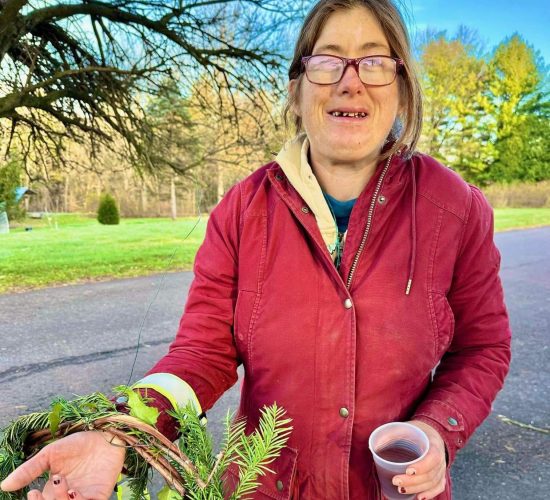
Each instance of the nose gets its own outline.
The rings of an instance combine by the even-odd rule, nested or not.
[[[355,94],[360,93],[366,89],[362,81],[360,80],[357,68],[353,64],[349,64],[346,68],[342,77],[338,85],[338,91],[343,94],[347,93],[351,94]]]

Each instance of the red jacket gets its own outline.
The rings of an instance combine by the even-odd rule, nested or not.
[[[268,164],[231,189],[211,215],[205,240],[195,259],[195,275],[178,333],[169,353],[150,372],[170,372],[190,383],[205,411],[237,380],[237,365],[243,363],[245,372],[239,413],[247,417],[250,431],[258,422],[259,409],[276,401],[294,421],[289,446],[273,466],[276,473],[265,478],[255,498],[357,499],[370,500],[381,498],[367,439],[375,427],[390,421],[422,420],[437,428],[446,443],[450,463],[488,413],[507,372],[510,359],[510,329],[498,273],[500,256],[493,242],[493,212],[480,191],[428,156],[416,155],[408,161],[396,156],[385,173],[382,163],[353,207],[340,269],[335,268],[312,214],[277,163]],[[409,295],[405,293],[410,276],[413,280]],[[450,486],[440,498],[450,498]]]

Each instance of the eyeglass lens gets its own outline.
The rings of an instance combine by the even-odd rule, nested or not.
[[[392,58],[379,56],[363,58],[358,65],[358,73],[362,82],[368,85],[379,86],[391,84],[395,78],[396,72],[396,62]],[[320,55],[311,57],[307,62],[306,69],[308,78],[312,83],[323,84],[330,84],[337,83],[342,78],[346,64],[341,58],[331,56]]]

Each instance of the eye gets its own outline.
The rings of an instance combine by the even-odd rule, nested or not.
[[[309,64],[311,69],[317,69],[328,70],[328,71],[336,69],[340,67],[342,63],[340,59],[330,56],[314,56],[309,60]]]
[[[361,65],[371,67],[378,67],[383,66],[384,62],[384,59],[380,57],[367,57],[361,61]]]

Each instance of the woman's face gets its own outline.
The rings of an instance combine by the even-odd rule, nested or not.
[[[294,110],[300,117],[310,142],[310,154],[313,165],[350,165],[361,168],[370,166],[375,163],[396,118],[399,108],[399,98],[397,78],[391,85],[380,87],[367,87],[361,81],[356,71],[352,66],[348,66],[340,82],[332,85],[318,85],[311,83],[303,75],[296,106]],[[350,58],[356,58],[371,55],[391,55],[389,44],[378,22],[366,8],[358,7],[353,9],[338,11],[329,17],[313,49],[312,54],[332,54]],[[334,111],[367,113],[366,117],[353,118],[332,115]],[[292,89],[298,84],[296,79],[290,83]]]

